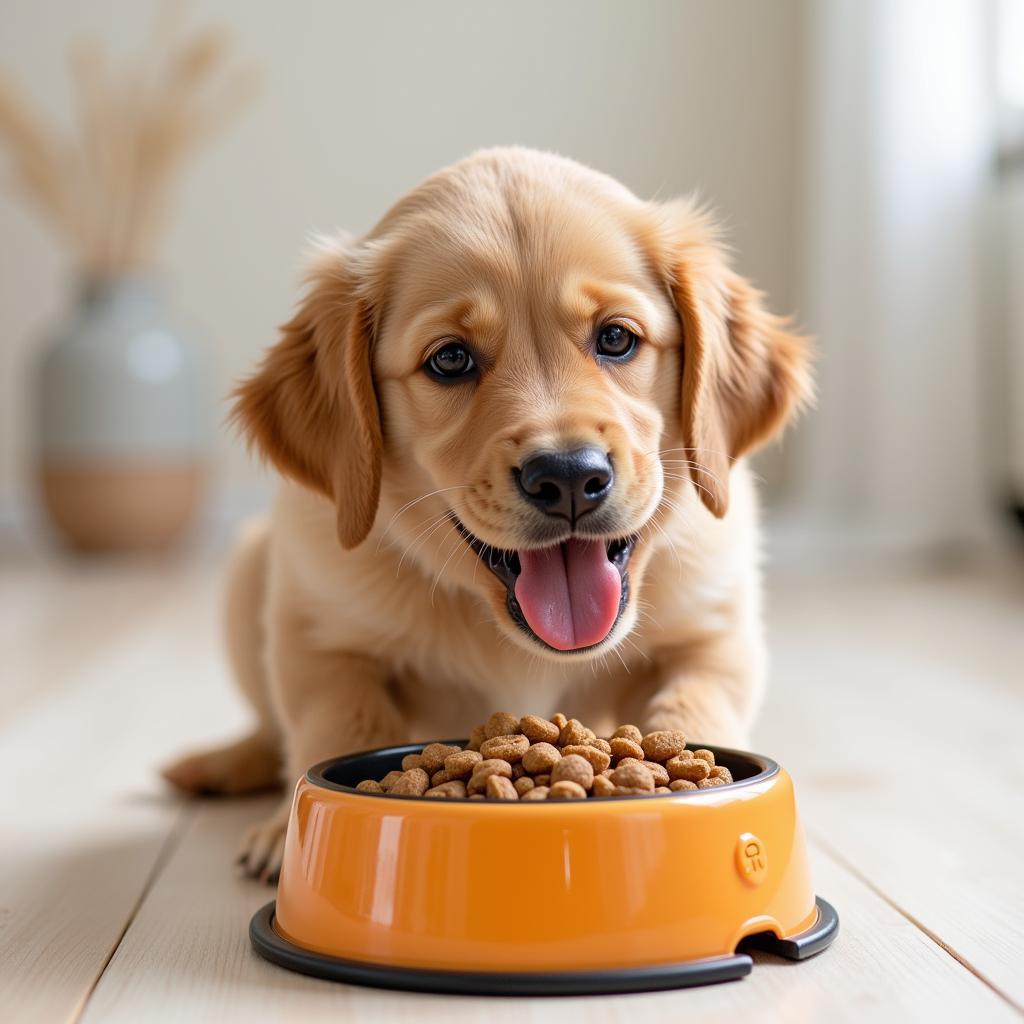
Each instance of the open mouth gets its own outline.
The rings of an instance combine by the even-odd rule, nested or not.
[[[473,535],[453,514],[452,518],[463,537],[484,564],[507,587],[506,603],[512,620],[544,646],[559,652],[579,652],[597,646],[608,637],[629,601],[628,564],[637,540],[635,535],[610,541],[576,536],[545,548],[518,551],[494,548]]]

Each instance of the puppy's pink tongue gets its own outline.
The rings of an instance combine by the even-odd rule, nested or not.
[[[591,646],[604,640],[612,628],[618,613],[621,596],[621,577],[609,560],[604,542],[571,538],[566,543],[539,550],[518,552],[522,570],[515,583],[515,596],[528,623],[538,637],[552,648],[565,651]]]

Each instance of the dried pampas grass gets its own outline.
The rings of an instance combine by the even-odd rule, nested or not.
[[[78,103],[80,138],[62,140],[20,94],[0,75],[0,139],[11,152],[13,185],[38,207],[68,242],[88,275],[105,276],[150,263],[167,215],[170,195],[187,157],[224,130],[255,93],[258,79],[251,68],[228,68],[229,37],[217,28],[183,37],[179,27],[181,4],[166,3],[161,7],[149,41],[137,63],[127,69],[112,69],[100,45],[84,40],[73,49],[71,65]]]

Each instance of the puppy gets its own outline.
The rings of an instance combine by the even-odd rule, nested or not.
[[[546,714],[561,709],[596,725],[632,721],[643,729],[680,728],[697,742],[743,746],[762,695],[765,661],[760,612],[755,493],[742,458],[777,433],[810,393],[806,345],[763,307],[760,294],[730,269],[710,217],[687,202],[642,202],[619,183],[567,159],[521,148],[483,151],[437,174],[397,203],[365,238],[326,240],[314,258],[307,297],[255,374],[237,389],[234,416],[254,446],[285,477],[269,520],[244,530],[229,567],[226,610],[228,648],[236,677],[256,712],[256,730],[235,744],[184,759],[166,769],[167,779],[188,792],[240,793],[292,781],[321,759],[368,747],[463,734],[495,709]],[[288,799],[245,838],[241,860],[249,874],[273,879],[280,865]]]

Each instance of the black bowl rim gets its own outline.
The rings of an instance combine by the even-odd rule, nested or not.
[[[447,739],[370,749],[324,760],[309,768],[305,774],[306,781],[317,787],[365,798],[390,802],[398,800],[423,801],[425,797],[409,795],[396,795],[363,791],[331,781],[324,776],[325,771],[337,765],[373,755],[403,756],[419,753],[429,743],[437,742],[453,745],[465,746],[467,739]],[[692,749],[706,749],[714,753],[717,764],[720,753],[727,759],[738,759],[753,762],[760,770],[751,777],[707,789],[673,791],[667,794],[634,795],[629,798],[630,803],[655,799],[691,800],[747,788],[773,778],[781,772],[779,764],[767,756],[747,751],[702,744],[687,744]],[[457,799],[453,800],[431,801],[447,807],[466,804],[471,807],[490,806],[552,806],[546,801],[472,801]],[[589,797],[585,800],[566,800],[553,802],[557,807],[588,806],[597,801],[623,801],[621,797],[610,796],[606,797]]]

